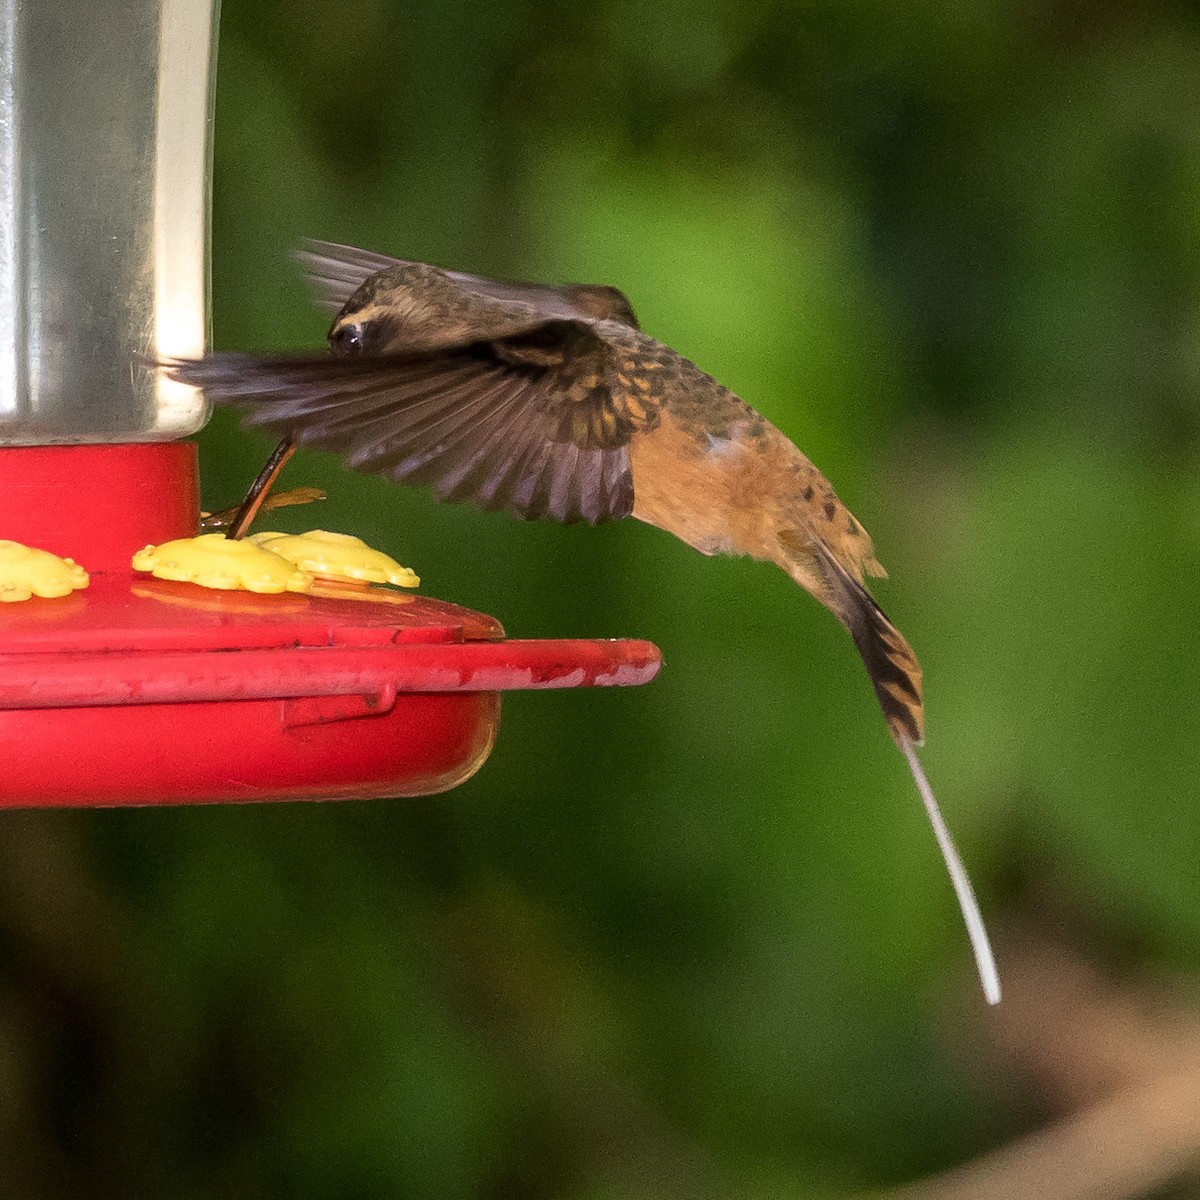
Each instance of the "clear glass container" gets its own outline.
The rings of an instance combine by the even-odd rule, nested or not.
[[[159,377],[149,364],[162,357],[196,357],[204,351],[207,328],[207,260],[213,76],[218,0],[0,0],[0,445],[166,440],[200,429],[208,413],[199,392]]]

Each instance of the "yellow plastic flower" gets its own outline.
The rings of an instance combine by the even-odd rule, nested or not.
[[[18,602],[28,600],[35,596],[43,598],[58,598],[87,587],[89,582],[88,573],[69,558],[63,558],[41,549],[30,547],[14,541],[0,539],[0,602]]]
[[[149,573],[160,579],[191,583],[217,590],[245,590],[258,593],[307,592],[312,584],[312,576],[281,556],[247,540],[230,540],[222,534],[205,534],[146,547],[132,557],[133,570]]]
[[[407,588],[419,587],[420,580],[416,574],[385,554],[368,546],[364,541],[356,536],[314,529],[306,534],[290,535],[274,532],[265,532],[252,535],[247,540],[287,559],[302,570],[323,578],[344,579],[373,583],[385,583]]]

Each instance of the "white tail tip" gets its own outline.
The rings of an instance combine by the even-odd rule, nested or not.
[[[914,747],[905,737],[896,739],[908,762],[940,849],[956,895],[967,931],[983,991],[988,1004],[995,1005],[1001,1001],[1001,987],[998,972],[982,915],[966,870],[957,851]]]

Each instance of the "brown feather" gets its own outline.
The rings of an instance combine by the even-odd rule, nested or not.
[[[803,561],[803,567],[814,562],[824,586],[815,593],[850,632],[870,678],[893,739],[900,745],[904,740],[919,746],[924,742],[924,715],[921,667],[909,644],[863,585],[841,564],[827,545],[818,538],[800,531],[783,531],[780,542]]]
[[[198,361],[166,364],[172,377],[204,388],[212,401],[248,408],[247,423],[306,445],[341,453],[351,468],[430,487],[441,500],[472,500],[486,508],[507,510],[520,517],[596,523],[629,515],[634,497],[626,447],[635,421],[607,385],[607,347],[585,324],[551,319],[529,332],[436,354],[340,358],[267,358],[219,353]]]

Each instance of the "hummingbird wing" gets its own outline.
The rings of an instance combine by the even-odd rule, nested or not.
[[[402,264],[402,260],[341,244],[305,238],[302,248],[295,252],[295,257],[303,269],[315,303],[331,313],[336,313],[369,277],[383,270]]]
[[[636,421],[607,384],[608,346],[586,324],[551,320],[531,332],[423,356],[272,358],[222,352],[199,360],[164,364],[170,377],[202,388],[213,402],[247,409],[246,425],[264,428],[301,444],[340,453],[350,468],[432,488],[440,500],[467,500],[528,519],[545,517],[593,524],[630,515],[634,492],[626,447]]]
[[[496,281],[463,272],[444,270],[444,274],[466,293],[497,300],[532,306],[542,317],[566,320],[615,320],[636,329],[638,324],[629,301],[619,289],[604,285],[570,285],[558,287],[541,283]],[[316,303],[332,313],[337,313],[369,277],[389,268],[422,265],[348,246],[317,240],[307,240],[296,255],[303,267]]]

